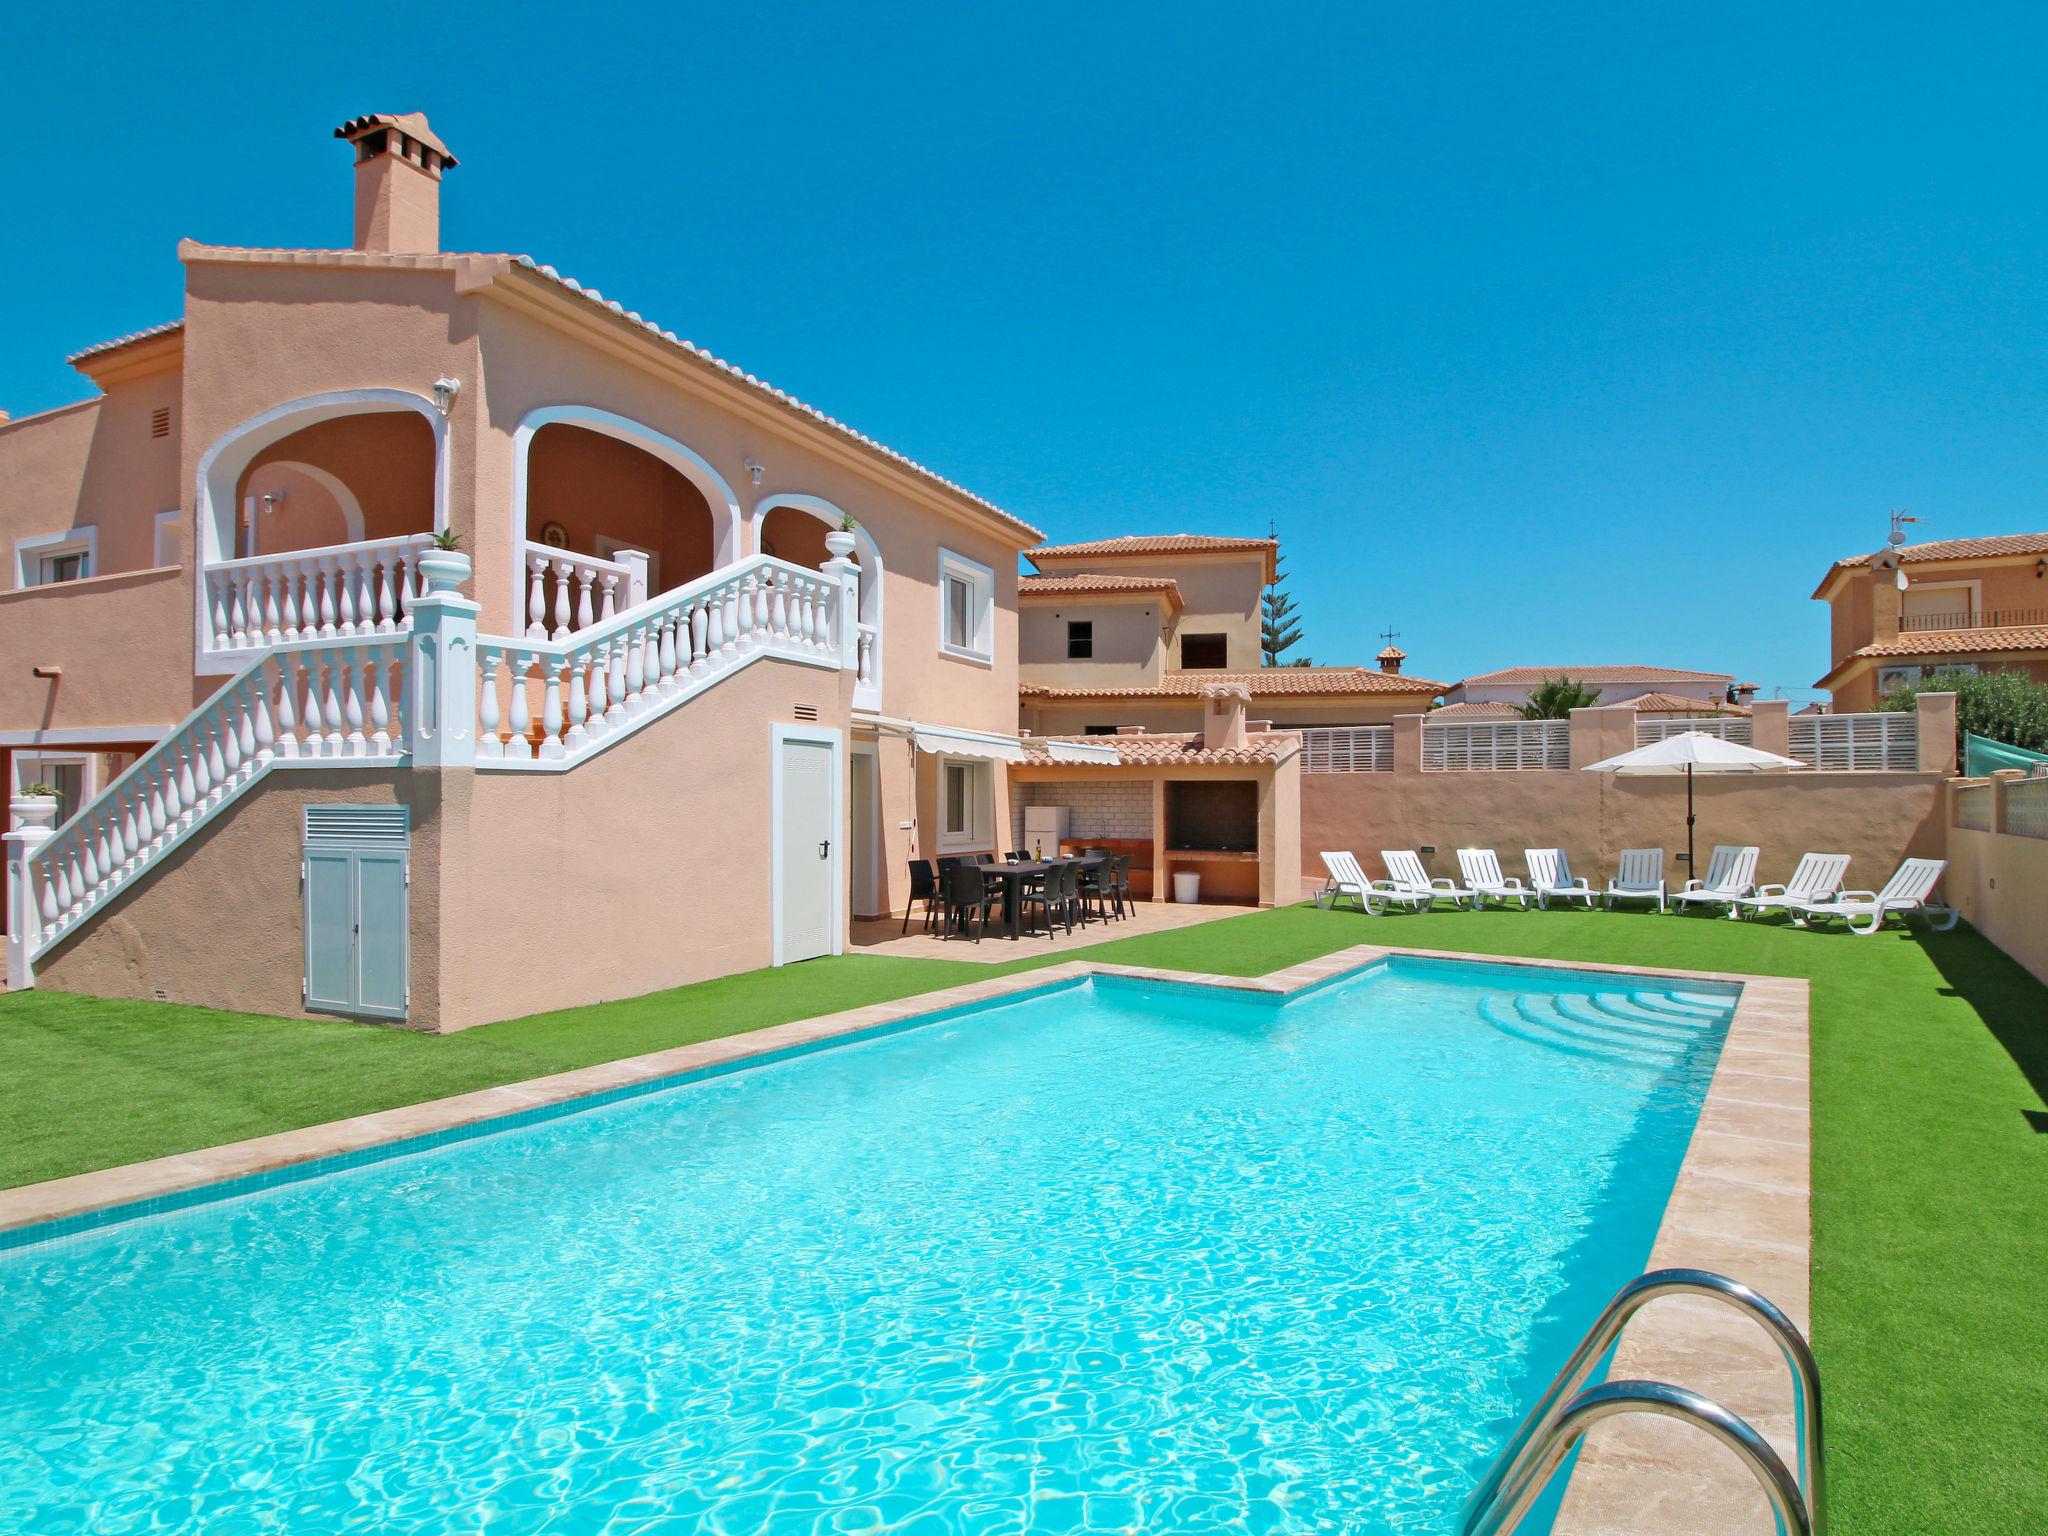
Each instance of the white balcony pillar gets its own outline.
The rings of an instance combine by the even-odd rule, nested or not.
[[[459,552],[433,548],[419,557],[419,567],[426,589],[414,602],[411,637],[405,671],[411,694],[403,718],[405,745],[416,767],[449,768],[474,767],[477,751],[477,620],[481,605],[459,595],[456,589],[470,575],[470,559]]]
[[[826,535],[826,544],[832,555],[821,568],[835,581],[838,590],[832,621],[841,667],[859,676],[859,566],[849,558],[855,545],[855,536],[851,531],[834,530]]]
[[[30,949],[45,923],[29,871],[29,863],[53,835],[57,803],[53,796],[16,796],[9,802],[14,827],[4,835],[6,866],[7,936],[7,982],[10,991],[24,991],[35,985]]]
[[[647,552],[621,548],[612,558],[627,569],[622,596],[624,606],[630,608],[645,602],[650,597],[648,570],[649,558]]]

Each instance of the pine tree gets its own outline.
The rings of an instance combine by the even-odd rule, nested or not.
[[[1282,589],[1285,580],[1284,561],[1276,556],[1274,578],[1265,588],[1262,599],[1261,629],[1262,633],[1262,664],[1267,667],[1306,667],[1314,664],[1306,656],[1284,661],[1282,655],[1301,641],[1299,618],[1295,615],[1293,598]],[[1277,539],[1277,527],[1269,522],[1269,533]]]

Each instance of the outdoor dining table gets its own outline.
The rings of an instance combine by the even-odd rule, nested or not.
[[[1065,865],[1076,865],[1084,869],[1100,867],[1107,862],[1107,855],[1067,856],[1010,863],[993,863],[980,866],[986,879],[999,885],[1002,891],[1004,915],[1002,936],[1014,940],[1021,938],[1021,916],[1023,888],[1030,879],[1042,876],[1052,868]]]

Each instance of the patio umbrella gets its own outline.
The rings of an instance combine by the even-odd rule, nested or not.
[[[1805,762],[1739,744],[1703,731],[1686,731],[1588,766],[1587,771],[1635,775],[1685,775],[1687,787],[1687,871],[1693,868],[1695,813],[1693,783],[1694,773],[1757,772],[1777,768],[1806,768]]]

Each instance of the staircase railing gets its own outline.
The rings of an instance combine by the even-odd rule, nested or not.
[[[32,925],[9,937],[30,962],[121,891],[135,876],[182,842],[271,768],[288,763],[370,765],[402,760],[407,732],[409,638],[398,637],[314,640],[281,645],[250,663],[22,860],[20,876],[28,889],[14,916]]]
[[[842,617],[852,612],[841,573],[808,569],[768,556],[757,556],[678,588],[557,641],[479,636],[477,767],[484,769],[563,769],[754,660],[769,656],[829,667],[858,666],[858,651]]]

